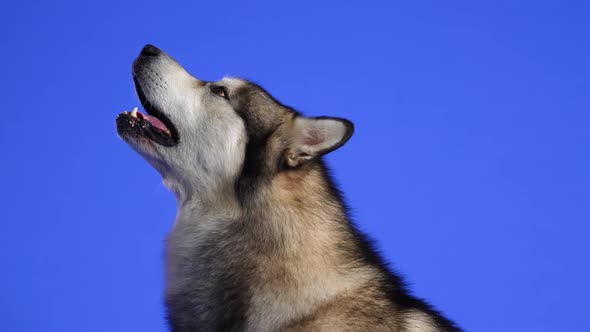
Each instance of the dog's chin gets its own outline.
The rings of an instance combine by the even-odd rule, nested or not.
[[[164,175],[170,171],[169,163],[164,159],[166,154],[165,152],[168,148],[157,143],[153,140],[132,127],[131,128],[126,124],[121,124],[120,116],[117,119],[117,130],[119,137],[125,141],[129,147],[130,147],[159,172],[164,176]]]
[[[130,147],[136,152],[146,159],[158,156],[157,148],[157,144],[153,141],[138,131],[130,127],[126,124],[122,125],[120,123],[121,119],[117,118],[117,132],[119,137]]]

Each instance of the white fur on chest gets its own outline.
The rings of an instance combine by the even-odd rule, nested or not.
[[[193,217],[191,218],[185,214],[179,212],[173,228],[168,235],[166,243],[166,294],[173,294],[183,290],[191,282],[194,277],[194,267],[190,264],[198,264],[198,259],[194,256],[197,249],[200,246],[213,234],[219,230],[221,224],[218,217],[209,216]]]

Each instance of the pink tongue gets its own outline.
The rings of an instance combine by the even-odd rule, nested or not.
[[[148,121],[154,127],[160,130],[165,132],[168,131],[168,128],[157,118],[148,114],[144,114],[139,112],[137,114],[139,118],[142,118]]]

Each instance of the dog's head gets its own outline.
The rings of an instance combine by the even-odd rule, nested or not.
[[[118,134],[161,173],[167,185],[176,191],[191,191],[203,186],[232,185],[241,177],[265,175],[271,177],[277,173],[302,167],[309,162],[343,145],[352,136],[353,124],[345,119],[324,117],[314,118],[305,117],[278,102],[258,85],[238,78],[225,78],[216,82],[202,81],[192,76],[170,56],[152,45],[146,45],[133,63],[132,72],[139,99],[147,114],[135,111],[120,113],[116,121]]]

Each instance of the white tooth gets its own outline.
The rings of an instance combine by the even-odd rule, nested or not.
[[[137,107],[135,107],[130,114],[132,116],[137,118],[137,111],[138,111]]]

